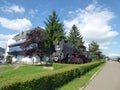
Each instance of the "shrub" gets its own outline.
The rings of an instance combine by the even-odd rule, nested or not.
[[[73,65],[69,67],[64,68],[64,69],[55,70],[55,71],[49,73],[45,73],[41,75],[40,73],[32,75],[30,75],[23,77],[15,78],[11,80],[5,81],[2,86],[0,85],[1,86],[0,89],[3,90],[54,90],[59,87],[67,83],[75,78],[79,77],[87,72],[105,62],[102,61],[100,62],[94,62],[86,64],[80,65]]]
[[[9,55],[6,57],[7,63],[12,63],[12,58],[14,57]]]

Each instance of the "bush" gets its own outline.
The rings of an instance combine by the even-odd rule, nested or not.
[[[12,63],[12,58],[14,57],[9,55],[6,57],[7,63]]]
[[[86,64],[80,65],[73,65],[69,67],[67,67],[63,69],[52,71],[54,72],[47,73],[41,74],[43,75],[39,74],[30,75],[23,77],[15,78],[11,80],[6,81],[0,85],[1,86],[0,89],[3,90],[54,90],[59,87],[67,83],[75,78],[79,77],[87,72],[105,62],[102,61],[100,62],[94,62]]]

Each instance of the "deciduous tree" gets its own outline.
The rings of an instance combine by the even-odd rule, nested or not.
[[[36,54],[41,58],[44,53],[44,48],[45,50],[44,46],[45,36],[43,29],[42,29],[38,27],[39,28],[36,28],[27,33],[25,42],[21,45],[21,47],[24,51],[26,56],[31,56],[35,54]]]

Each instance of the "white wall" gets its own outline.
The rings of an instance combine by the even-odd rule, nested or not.
[[[31,58],[27,56],[25,58],[23,55],[19,55],[15,57],[15,55],[12,60],[14,62],[23,62],[29,64],[33,64],[33,62],[36,63],[40,63],[40,59],[38,55],[33,55]],[[16,43],[16,41],[12,39],[19,33],[16,34],[9,39],[7,43],[6,53],[5,54],[5,59],[8,54],[7,52],[9,52],[9,47],[8,46],[14,43]]]
[[[34,55],[31,57],[27,56],[25,57],[21,55],[16,56],[18,57],[13,57],[12,61],[15,62],[22,62],[27,64],[40,63],[40,59],[38,55]]]

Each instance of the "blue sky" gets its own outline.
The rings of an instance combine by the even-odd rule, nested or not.
[[[64,28],[68,35],[69,31],[73,24],[76,24],[78,27],[82,36],[84,37],[85,44],[87,47],[89,43],[94,40],[98,42],[103,53],[109,56],[120,56],[120,29],[119,31],[120,25],[120,14],[119,10],[120,6],[120,0],[30,0],[0,0],[0,47],[1,47],[5,48],[7,44],[7,40],[13,35],[19,32],[31,29],[36,27],[39,26],[44,28],[45,26],[44,22],[52,12],[54,10],[56,11],[60,19],[60,21],[64,23]]]

